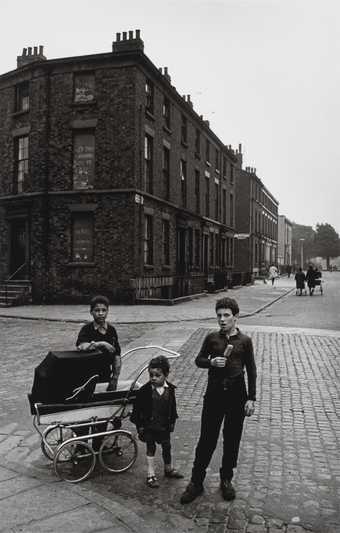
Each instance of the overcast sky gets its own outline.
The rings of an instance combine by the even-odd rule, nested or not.
[[[237,147],[242,142],[245,166],[256,167],[258,175],[280,204],[279,211],[291,220],[301,224],[330,223],[340,234],[340,133],[339,108],[340,86],[340,3],[335,0],[162,0],[31,0],[0,0],[1,35],[0,74],[16,68],[16,56],[21,54],[23,47],[43,44],[47,59],[110,51],[116,32],[140,29],[145,53],[157,67],[167,66],[174,85],[180,94],[190,94],[196,111],[210,121],[210,126],[223,142]]]

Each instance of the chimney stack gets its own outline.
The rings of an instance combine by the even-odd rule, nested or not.
[[[135,30],[135,36],[133,30],[125,31],[121,33],[116,33],[116,40],[112,44],[112,52],[115,53],[126,52],[139,51],[143,52],[144,48],[144,43],[140,36],[140,29]]]
[[[38,46],[34,46],[33,49],[33,55],[32,52],[32,47],[23,48],[22,54],[21,56],[17,56],[17,68],[19,68],[28,64],[30,64],[34,62],[42,61],[48,59],[44,56],[43,51],[43,46],[39,44],[39,48]]]

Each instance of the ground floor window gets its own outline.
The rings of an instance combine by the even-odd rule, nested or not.
[[[72,262],[93,262],[94,258],[94,226],[93,215],[90,213],[74,213],[72,221]]]
[[[153,265],[153,219],[152,215],[145,215],[144,224],[144,264],[149,265]]]

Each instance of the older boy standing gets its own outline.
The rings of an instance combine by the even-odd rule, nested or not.
[[[236,466],[245,415],[250,417],[255,411],[256,387],[256,370],[252,342],[250,338],[242,333],[236,326],[239,310],[237,302],[231,298],[222,298],[216,302],[215,309],[220,330],[207,335],[195,362],[198,367],[208,369],[208,382],[203,404],[200,437],[196,448],[191,480],[181,497],[181,504],[189,503],[203,492],[203,483],[209,463],[216,447],[222,422],[224,421],[223,432],[223,451],[222,464],[220,470],[220,486],[224,500],[231,500],[235,498],[235,491],[231,482],[233,475],[233,470]],[[244,367],[247,373],[248,393],[245,385],[244,374]]]

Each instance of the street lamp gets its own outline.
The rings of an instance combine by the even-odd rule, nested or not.
[[[300,246],[301,246],[300,250],[301,268],[302,270],[304,265],[303,248],[303,243],[305,239],[303,238],[298,239],[300,240]]]

